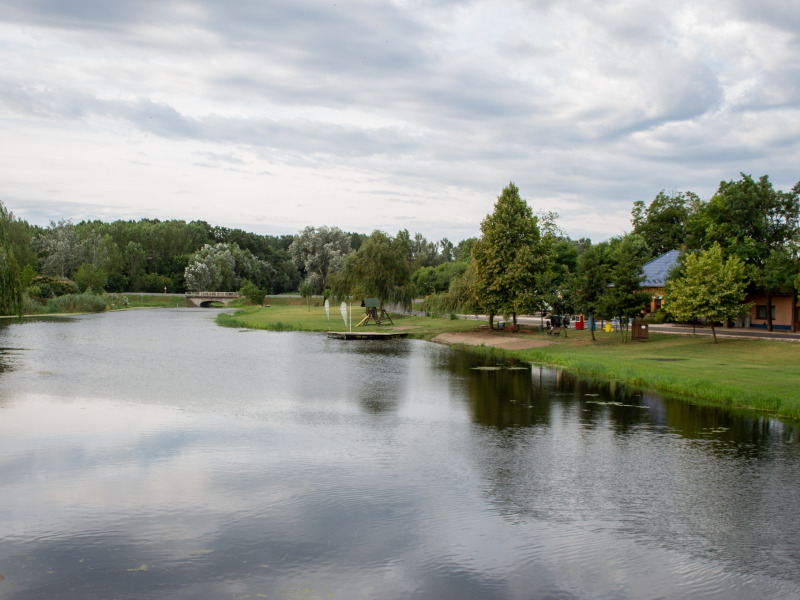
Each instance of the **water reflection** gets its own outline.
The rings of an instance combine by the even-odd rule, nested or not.
[[[177,310],[90,316],[67,323],[31,324],[0,329],[0,346],[22,350],[7,354],[9,369],[0,376],[0,413],[5,433],[0,439],[0,566],[0,596],[19,598],[234,598],[238,597],[363,598],[701,598],[800,597],[798,516],[800,460],[795,428],[775,421],[697,407],[623,386],[587,381],[556,371],[411,340],[349,343],[304,333],[241,332],[216,327],[201,311]]]

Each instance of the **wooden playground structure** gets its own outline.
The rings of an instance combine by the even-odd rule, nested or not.
[[[361,306],[366,309],[366,314],[364,317],[356,326],[357,327],[368,324],[371,319],[376,325],[380,325],[387,321],[391,324],[394,325],[394,324],[389,314],[385,311],[378,298],[364,298],[362,301]]]

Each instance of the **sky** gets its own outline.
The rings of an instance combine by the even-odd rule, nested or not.
[[[649,202],[661,191],[691,191],[710,199],[721,181],[768,174],[776,188],[787,190],[800,180],[800,3],[787,0],[609,0],[605,1],[417,0],[0,0],[0,200],[17,216],[41,227],[59,219],[112,221],[144,218],[197,220],[269,235],[295,234],[307,226],[335,226],[357,232],[410,230],[434,241],[446,237],[455,242],[480,234],[480,224],[508,182],[514,182],[535,213],[555,211],[562,230],[572,238],[588,237],[597,242],[630,230],[630,211],[635,200]]]

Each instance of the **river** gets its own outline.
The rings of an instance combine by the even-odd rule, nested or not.
[[[800,598],[800,429],[779,420],[700,406],[617,385],[572,377],[564,372],[485,357],[413,339],[377,342],[329,340],[323,334],[243,331],[215,326],[213,310],[162,308],[3,325],[0,336],[0,598],[27,599],[189,598],[378,599],[675,599]]]

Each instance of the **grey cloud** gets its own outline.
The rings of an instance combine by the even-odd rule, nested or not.
[[[128,121],[142,130],[167,138],[229,143],[278,148],[297,153],[331,153],[339,155],[359,156],[410,151],[418,144],[399,131],[387,128],[370,129],[306,120],[239,119],[210,116],[200,119],[185,116],[172,106],[147,100],[131,103],[100,100],[86,95],[50,90],[36,93],[18,89],[5,89],[0,95],[0,102],[22,113],[53,118],[79,119],[95,115]]]
[[[5,21],[22,23],[27,25],[34,24],[47,27],[79,31],[105,31],[109,33],[118,33],[126,31],[138,24],[164,20],[170,12],[171,3],[154,0],[139,0],[135,2],[109,2],[102,0],[72,0],[65,2],[58,0],[27,0],[23,3],[12,0],[1,0],[0,11]]]
[[[782,0],[762,0],[755,2],[748,0],[736,0],[734,4],[743,19],[767,24],[775,28],[792,33],[796,40],[800,39],[800,3]]]

